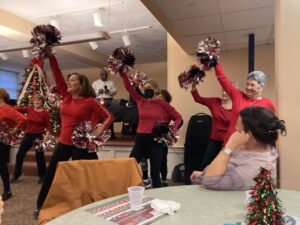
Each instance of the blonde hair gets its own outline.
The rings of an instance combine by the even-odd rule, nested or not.
[[[157,81],[152,79],[147,80],[144,84],[144,86],[147,82],[148,83],[154,87],[155,91],[155,92],[157,95],[160,94],[160,89],[159,85]]]
[[[41,94],[36,94],[33,99],[34,100],[39,100],[43,103],[41,104],[44,104],[45,100],[44,96],[40,95]]]
[[[0,98],[4,100],[4,102],[8,102],[8,101],[10,98],[9,94],[6,89],[2,88],[0,88]]]

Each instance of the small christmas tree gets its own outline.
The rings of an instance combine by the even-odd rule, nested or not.
[[[39,94],[45,97],[46,101],[45,102],[45,106],[48,110],[50,115],[51,129],[51,134],[58,135],[60,131],[60,125],[59,108],[53,107],[48,98],[49,88],[49,83],[48,78],[46,72],[42,69],[45,61],[41,58],[33,58],[29,66],[25,68],[24,80],[21,84],[21,87],[18,100],[18,105],[23,106],[32,105],[32,100],[35,95]]]
[[[281,207],[281,202],[278,198],[276,188],[271,177],[271,172],[265,168],[261,168],[258,176],[254,178],[256,185],[251,190],[251,198],[250,202],[247,207],[248,209],[248,213],[246,219],[246,225],[283,225],[285,224],[283,215],[283,211]]]

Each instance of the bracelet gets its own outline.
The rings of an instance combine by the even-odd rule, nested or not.
[[[224,153],[228,156],[231,157],[233,153],[233,152],[230,148],[226,147],[224,147],[223,152]]]

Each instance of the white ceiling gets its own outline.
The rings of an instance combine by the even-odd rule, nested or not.
[[[130,33],[131,44],[130,49],[134,51],[137,58],[137,63],[144,63],[166,61],[166,29],[188,54],[194,54],[199,41],[209,35],[221,41],[223,50],[229,50],[247,48],[249,33],[254,33],[256,45],[274,44],[274,0],[140,0],[60,0],[43,1],[39,0],[1,0],[0,9],[7,11],[35,24],[49,23],[51,16],[56,15],[59,22],[62,35],[70,35],[80,33],[90,33],[100,30],[93,25],[92,13],[94,8],[104,5],[104,19],[105,27],[99,29],[110,32],[144,26],[151,26],[151,29],[142,30]],[[68,51],[63,48],[57,48],[57,56],[63,69],[80,68],[106,65],[106,59],[115,48],[123,45],[121,37],[122,33],[112,33],[112,39],[98,42],[99,48],[93,51],[87,43],[81,44],[80,48],[93,54],[93,59],[84,57],[81,50],[76,52]],[[15,70],[21,70],[28,63],[28,59],[23,59],[20,52],[9,52],[7,61],[0,60],[0,67]],[[2,44],[13,42],[9,38],[0,35],[0,52]],[[0,23],[6,18],[0,18]],[[30,38],[30,29],[27,38]]]
[[[59,21],[60,29],[62,35],[69,35],[81,33],[89,33],[101,30],[110,32],[145,26],[151,26],[151,29],[141,30],[129,33],[132,45],[129,48],[134,51],[137,59],[137,63],[145,63],[166,61],[166,31],[155,18],[139,0],[78,0],[74,1],[68,0],[52,0],[48,1],[34,0],[1,0],[0,9],[7,11],[35,24],[48,24],[52,15],[57,15],[56,19]],[[96,42],[99,46],[95,51],[99,56],[99,66],[106,65],[106,60],[111,52],[116,48],[124,45],[121,37],[123,32],[118,33],[113,33],[110,40],[100,41]],[[82,62],[78,55],[71,54],[58,48],[56,54],[60,61],[60,65],[64,69],[78,68],[96,66],[95,63],[90,63]],[[20,50],[17,52],[10,52],[6,53],[10,58],[6,61],[0,60],[0,67],[8,68],[15,70],[22,69],[28,63],[28,59],[22,58]],[[100,28],[94,27],[93,16],[93,11],[100,6],[104,6],[103,11],[103,18],[105,26]],[[10,43],[14,41],[0,35],[0,44]],[[92,51],[88,43],[80,44],[89,51]],[[28,30],[28,37],[30,40],[30,30]],[[0,26],[2,20],[6,18],[0,18]]]
[[[255,34],[256,45],[265,45],[274,43],[274,0],[184,0],[141,0],[158,19],[169,32],[187,53],[194,54],[198,43],[202,39],[207,36],[211,36],[221,41],[223,51],[228,50],[247,48],[248,44],[248,36],[251,32]]]

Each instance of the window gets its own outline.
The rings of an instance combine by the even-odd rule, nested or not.
[[[7,89],[8,93],[10,94],[10,98],[13,99],[17,99],[18,91],[18,75],[17,73],[4,70],[1,70],[0,68],[0,87],[3,88]]]

